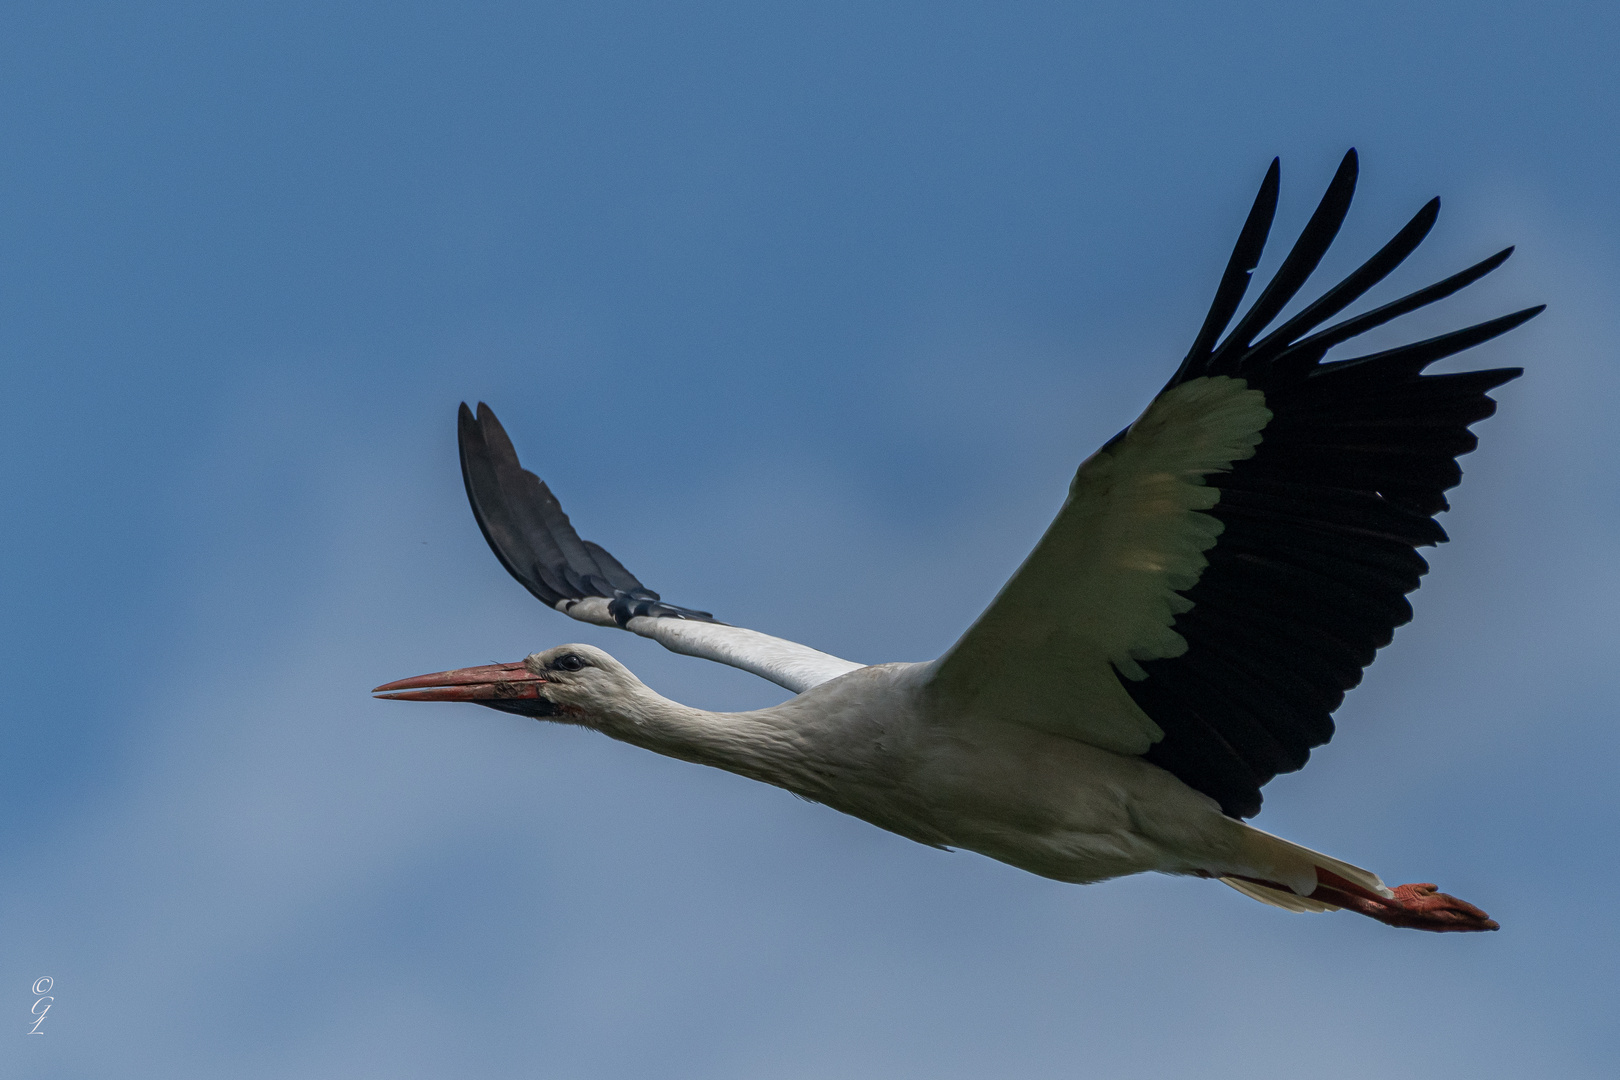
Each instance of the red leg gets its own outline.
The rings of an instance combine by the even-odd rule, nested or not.
[[[1310,898],[1360,913],[1388,925],[1437,932],[1476,932],[1498,930],[1500,926],[1476,906],[1438,891],[1434,884],[1408,884],[1395,887],[1393,898],[1385,898],[1322,868],[1317,867],[1318,886]],[[1274,882],[1237,875],[1243,879],[1287,893],[1287,886]],[[1216,877],[1208,871],[1194,871],[1200,877]]]

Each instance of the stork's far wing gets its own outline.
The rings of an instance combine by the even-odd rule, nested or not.
[[[1278,164],[1273,162],[1193,347],[1170,382],[1137,421],[1081,465],[1064,506],[1030,556],[972,628],[936,664],[929,687],[945,712],[1028,724],[1153,761],[1242,818],[1259,812],[1261,787],[1278,773],[1298,769],[1333,733],[1332,713],[1411,610],[1406,598],[1429,567],[1415,549],[1447,539],[1434,517],[1462,475],[1455,459],[1478,444],[1468,427],[1496,410],[1488,391],[1522,374],[1518,368],[1423,376],[1426,366],[1510,330],[1542,310],[1532,308],[1425,341],[1352,359],[1323,362],[1331,347],[1460,289],[1503,263],[1510,248],[1430,287],[1318,331],[1390,272],[1423,240],[1439,213],[1434,199],[1368,262],[1269,334],[1261,335],[1304,284],[1338,231],[1349,206],[1358,167],[1352,150],[1278,273],[1223,341],[1265,242],[1277,201]]]
[[[708,613],[665,603],[601,546],[580,538],[547,485],[520,465],[512,443],[491,409],[480,402],[476,415],[463,402],[458,413],[458,437],[463,476],[472,511],[490,547],[508,572],[544,603],[583,622],[623,628],[660,642],[672,651],[718,661],[757,674],[797,693],[862,666],[783,639],[718,622]]]

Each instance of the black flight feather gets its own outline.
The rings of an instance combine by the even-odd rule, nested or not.
[[[1356,156],[1350,151],[1278,273],[1223,340],[1261,255],[1278,198],[1278,163],[1269,168],[1195,343],[1165,390],[1203,376],[1230,375],[1261,391],[1272,415],[1254,455],[1204,479],[1220,496],[1208,513],[1223,525],[1199,580],[1182,594],[1193,606],[1173,623],[1189,646],[1179,657],[1140,661],[1145,679],[1119,678],[1126,691],[1166,734],[1144,756],[1218,801],[1228,815],[1250,817],[1261,808],[1261,787],[1276,774],[1297,768],[1335,732],[1331,715],[1396,629],[1413,617],[1408,597],[1429,567],[1416,549],[1448,539],[1433,516],[1448,507],[1443,493],[1461,481],[1457,458],[1478,444],[1469,426],[1495,412],[1489,391],[1523,373],[1518,367],[1426,376],[1427,366],[1509,331],[1543,310],[1530,308],[1442,335],[1348,360],[1324,361],[1330,349],[1411,311],[1445,298],[1503,264],[1510,247],[1446,279],[1326,328],[1318,329],[1387,277],[1430,234],[1440,205],[1432,199],[1373,257],[1275,329],[1267,329],[1315,270],[1345,220],[1356,179]]]
[[[1338,232],[1348,213],[1358,174],[1358,158],[1352,148],[1345,155],[1320,203],[1278,271],[1249,310],[1211,358],[1207,368],[1210,373],[1227,373],[1239,355],[1248,349],[1254,337],[1266,327],[1296,294],[1319,264]]]
[[[1220,334],[1226,329],[1246,293],[1250,278],[1261,257],[1277,205],[1280,185],[1280,159],[1274,158],[1243,226],[1218,288],[1211,307],[1192,347],[1169,385],[1173,385],[1204,373],[1204,367]]]
[[[669,617],[714,622],[711,614],[665,603],[601,546],[580,538],[547,485],[520,465],[514,447],[492,410],[480,402],[475,414],[463,402],[458,411],[458,438],[464,483],[475,519],[493,552],[508,572],[544,603],[554,607],[564,601],[597,597],[609,600],[609,610],[620,625],[637,616]]]

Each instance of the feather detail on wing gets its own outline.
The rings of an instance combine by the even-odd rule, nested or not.
[[[1262,395],[1237,379],[1218,375],[1191,380],[1161,394],[1134,425],[1080,467],[1063,508],[1029,557],[974,626],[937,665],[933,686],[951,706],[981,717],[1026,723],[1122,753],[1141,754],[1164,735],[1158,725],[1132,701],[1113,672],[1142,679],[1141,661],[1182,655],[1188,646],[1172,624],[1190,606],[1180,593],[1196,583],[1221,530],[1220,522],[1204,514],[1220,497],[1204,478],[1252,455],[1270,415]]]
[[[1440,202],[1433,200],[1362,266],[1274,330],[1266,331],[1318,265],[1348,212],[1358,167],[1351,150],[1292,250],[1259,297],[1226,336],[1260,256],[1277,202],[1278,164],[1268,171],[1192,350],[1144,416],[1081,466],[1068,500],[1035,550],[978,621],[936,665],[929,688],[947,714],[1019,722],[1149,759],[1242,818],[1259,812],[1261,787],[1278,773],[1298,769],[1333,733],[1332,713],[1411,610],[1406,598],[1428,567],[1415,548],[1447,539],[1434,519],[1462,474],[1455,460],[1478,443],[1468,426],[1496,410],[1487,392],[1523,373],[1517,367],[1425,376],[1426,366],[1502,334],[1539,313],[1538,306],[1423,341],[1352,359],[1323,362],[1330,348],[1452,293],[1501,265],[1510,248],[1429,287],[1319,330],[1396,268],[1433,228]]]
[[[784,639],[721,623],[705,612],[666,603],[600,546],[580,538],[547,485],[519,463],[514,447],[492,410],[480,402],[476,415],[463,403],[459,408],[458,437],[464,481],[473,513],[490,547],[507,571],[544,603],[582,622],[625,629],[657,641],[672,651],[712,660],[749,671],[797,693],[862,666]]]

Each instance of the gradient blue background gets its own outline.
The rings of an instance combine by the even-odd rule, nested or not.
[[[1620,541],[1615,414],[1620,402],[1620,8],[1608,3],[390,3],[74,4],[15,2],[0,17],[0,580],[5,752],[0,765],[0,1076],[17,1077],[981,1078],[986,1077],[1610,1077],[1620,1049],[1615,690]],[[1405,881],[1433,881],[1487,908],[1506,928],[1487,937],[1421,936],[1350,916],[1287,916],[1211,883],[1144,877],[1080,889],[915,845],[778,791],[568,730],[477,709],[372,702],[377,682],[583,640],[611,649],[659,691],[704,707],[760,706],[782,696],[762,681],[550,614],[503,574],[466,512],[452,441],[457,401],[489,400],[580,526],[670,599],[862,661],[931,658],[953,641],[1034,543],[1081,458],[1140,410],[1189,344],[1267,161],[1284,158],[1280,241],[1292,239],[1347,145],[1362,151],[1363,192],[1320,281],[1357,264],[1435,192],[1446,198],[1440,225],[1383,300],[1516,242],[1520,253],[1486,284],[1404,324],[1411,337],[1545,300],[1547,315],[1465,361],[1528,367],[1482,432],[1412,623],[1344,705],[1335,743],[1270,787],[1260,825]],[[32,980],[57,980],[44,1037],[26,1037]]]

